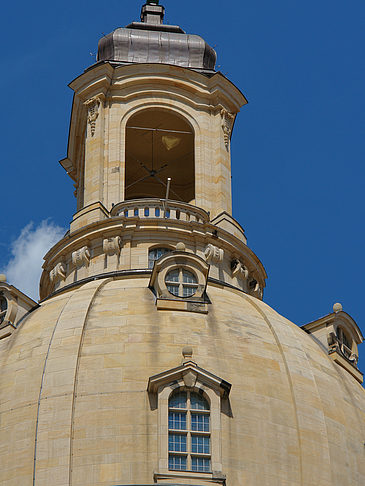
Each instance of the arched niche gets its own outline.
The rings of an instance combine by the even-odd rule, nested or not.
[[[126,126],[125,189],[125,200],[144,198],[165,198],[166,192],[167,179],[171,178],[169,199],[190,203],[194,203],[195,197],[194,137],[194,132],[190,124],[182,117],[172,111],[161,109],[147,109],[137,113],[130,118]]]

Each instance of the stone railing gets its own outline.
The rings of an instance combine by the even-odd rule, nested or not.
[[[205,210],[189,204],[177,201],[161,199],[149,199],[138,199],[126,201],[119,203],[113,207],[110,213],[112,217],[116,217],[153,219],[155,218],[162,219],[179,220],[189,222],[205,223],[210,221],[209,215]]]

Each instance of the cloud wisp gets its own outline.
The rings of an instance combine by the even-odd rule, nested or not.
[[[42,270],[43,258],[47,252],[64,234],[64,229],[45,219],[37,226],[32,222],[23,228],[19,236],[11,245],[11,256],[6,266],[0,272],[5,273],[8,282],[16,287],[30,297],[36,300],[39,298],[39,282]]]

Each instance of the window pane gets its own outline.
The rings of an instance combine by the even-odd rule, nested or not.
[[[172,408],[186,408],[187,406],[187,396],[186,392],[177,392],[172,395],[169,400],[169,407]]]
[[[191,416],[191,429],[194,431],[200,431],[209,432],[209,415],[205,415],[192,413]]]
[[[169,249],[165,248],[154,248],[150,250],[149,251],[149,268],[153,268],[154,264],[154,262],[167,253],[171,252],[170,251]]]
[[[0,312],[7,310],[7,301],[1,294],[0,297]]]
[[[186,456],[169,455],[169,469],[174,470],[186,470],[187,468],[187,460]]]
[[[201,410],[209,410],[209,405],[206,399],[202,396],[196,393],[191,393],[191,398],[190,396],[191,402],[191,407],[192,409]]]
[[[192,435],[192,442],[191,446],[192,450],[191,452],[194,453],[199,453],[210,454],[210,437],[202,436],[198,436]]]
[[[183,297],[190,297],[194,295],[197,289],[195,288],[197,287],[192,287],[184,285],[183,286]]]
[[[179,270],[177,269],[178,270],[173,270],[169,272],[166,276],[165,281],[168,282],[179,282]]]
[[[167,284],[167,290],[172,294],[176,296],[179,296],[179,285]]]
[[[192,469],[193,471],[206,472],[210,472],[210,459],[206,458],[194,457],[192,457]]]
[[[182,430],[186,430],[186,413],[181,412],[169,412],[169,429]]]
[[[187,452],[187,439],[186,435],[178,434],[174,434],[170,433],[169,436],[169,451],[178,452]]]
[[[196,284],[197,282],[197,280],[194,274],[186,270],[184,270],[182,271],[183,277],[183,282],[186,283]]]

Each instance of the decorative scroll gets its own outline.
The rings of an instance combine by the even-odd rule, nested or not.
[[[327,338],[328,346],[329,348],[328,353],[330,354],[335,352],[339,353],[356,366],[357,366],[358,362],[358,357],[355,353],[351,352],[351,354],[349,353],[345,353],[343,349],[344,345],[336,335],[334,332],[330,332]]]
[[[84,103],[85,105],[88,109],[88,123],[90,124],[91,134],[93,136],[94,136],[96,127],[96,121],[99,115],[99,109],[101,101],[101,98],[98,96],[92,98]]]
[[[61,262],[60,262],[51,270],[49,274],[51,282],[55,283],[60,280],[65,280],[66,278],[66,269],[65,265]]]
[[[240,279],[245,280],[248,278],[249,273],[247,268],[240,261],[236,259],[231,262],[232,277],[236,277]]]
[[[224,250],[217,247],[211,244],[208,244],[204,253],[206,261],[210,264],[215,263],[221,263],[223,260],[224,254]]]
[[[223,132],[224,136],[224,142],[227,149],[228,151],[230,139],[233,127],[234,120],[235,118],[235,114],[231,113],[224,109],[221,109],[222,125]]]
[[[90,255],[90,251],[88,247],[84,245],[84,247],[72,253],[72,264],[78,267],[85,266],[83,265],[87,266],[89,265],[91,256]]]
[[[104,239],[103,242],[103,252],[108,255],[110,256],[114,254],[120,254],[121,246],[121,239],[118,235],[117,237],[113,237]]]

